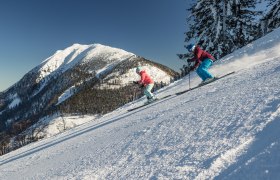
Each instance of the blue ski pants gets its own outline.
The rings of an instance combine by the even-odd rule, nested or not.
[[[204,81],[209,78],[213,78],[214,76],[208,72],[208,69],[212,66],[213,62],[211,59],[208,58],[204,60],[199,66],[196,71],[200,78]]]

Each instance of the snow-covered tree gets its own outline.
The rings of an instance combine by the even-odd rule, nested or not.
[[[218,15],[221,13],[220,7],[219,9],[218,2],[219,0],[206,0],[200,0],[190,9],[192,14],[188,19],[188,21],[192,23],[191,24],[188,32],[186,32],[186,37],[185,41],[187,42],[191,41],[195,41],[196,44],[199,44],[204,48],[209,51],[213,51],[215,48],[215,43],[218,38],[220,35],[222,27],[221,20],[221,16]]]
[[[235,44],[237,48],[243,47],[245,45],[255,39],[259,36],[259,31],[258,22],[256,18],[260,13],[261,12],[254,11],[255,6],[257,2],[256,0],[233,0],[231,6],[231,11],[233,13],[229,16],[231,17],[228,22],[230,31],[235,35]]]
[[[197,45],[198,44],[204,49],[210,52],[217,58],[219,58],[245,45],[250,41],[254,40],[259,31],[258,23],[255,19],[256,15],[260,13],[254,10],[255,5],[257,2],[257,0],[197,0],[197,3],[190,8],[191,15],[188,19],[190,26],[186,34],[185,42],[190,42],[194,41]]]
[[[271,10],[262,18],[260,23],[261,25],[262,33],[265,34],[279,27],[280,25],[280,0],[270,0],[270,4],[268,5],[272,6]]]

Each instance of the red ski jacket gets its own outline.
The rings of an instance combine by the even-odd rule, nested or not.
[[[204,60],[208,58],[214,61],[215,61],[215,59],[212,55],[207,52],[203,50],[198,46],[196,46],[194,52],[194,58],[190,59],[191,62],[194,62],[195,60],[195,64],[194,67],[196,67]]]
[[[149,84],[153,84],[154,82],[151,77],[147,74],[145,70],[143,70],[139,72],[140,77],[141,75],[141,81],[140,79],[139,84],[143,84],[145,86]]]

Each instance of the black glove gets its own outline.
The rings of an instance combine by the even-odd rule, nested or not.
[[[190,69],[190,71],[193,71],[197,68],[195,66],[191,66]]]
[[[145,87],[144,84],[140,84],[140,88],[144,88]]]
[[[183,59],[184,55],[183,57],[183,54],[178,54],[176,55],[180,58],[178,59]]]
[[[139,84],[138,81],[133,81],[134,84]]]

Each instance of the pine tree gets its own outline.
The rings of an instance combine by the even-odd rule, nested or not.
[[[225,55],[245,45],[249,42],[255,39],[259,31],[258,24],[254,18],[257,14],[261,13],[253,10],[258,0],[198,0],[196,4],[192,6],[190,10],[192,15],[187,19],[190,23],[189,31],[185,33],[186,37],[185,41],[188,42],[194,41],[204,49],[210,52],[217,58],[223,57]]]
[[[259,33],[258,23],[256,19],[254,18],[261,13],[250,9],[254,9],[257,2],[256,0],[233,0],[231,6],[232,17],[229,21],[229,29],[231,29],[235,35],[235,41],[234,41],[237,48],[238,48],[242,47],[258,37]]]
[[[214,3],[213,4],[213,0],[197,0],[199,1],[191,7],[191,8],[187,10],[192,12],[191,13],[192,15],[187,18],[187,22],[188,21],[190,25],[189,30],[184,34],[186,35],[185,42],[193,42],[196,44],[198,44],[208,51],[214,50],[214,46],[213,39],[209,36],[214,36],[218,37],[219,31],[217,31],[216,27],[220,27],[220,23],[216,20],[217,14],[219,12],[216,5],[218,0],[214,0],[216,2]],[[178,54],[179,58],[182,59],[186,59],[190,58],[190,54],[186,53],[187,54]]]
[[[272,6],[271,10],[262,18],[260,24],[261,24],[261,28],[263,35],[264,35],[279,27],[280,25],[280,0],[270,0],[270,4],[268,5]]]

